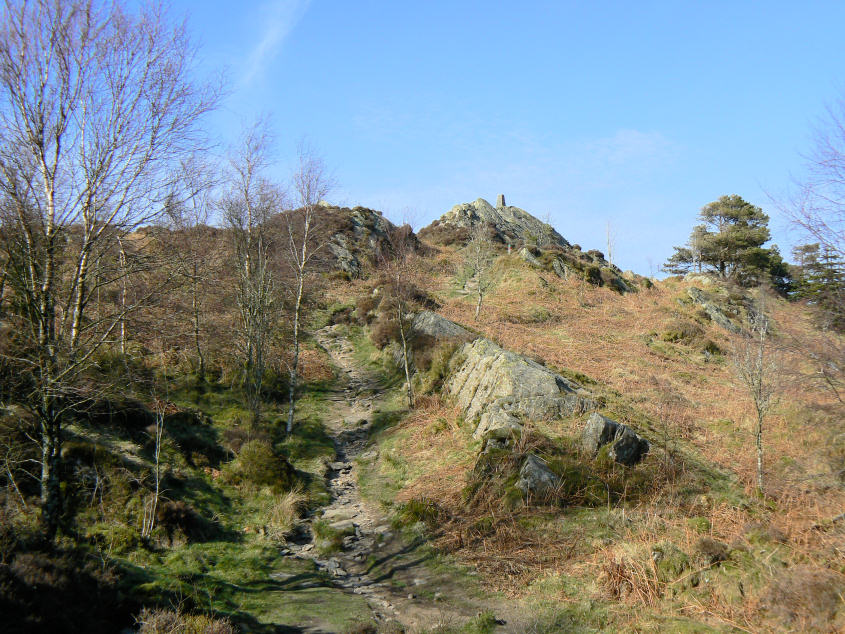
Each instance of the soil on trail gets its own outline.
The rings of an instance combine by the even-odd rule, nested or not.
[[[316,332],[316,340],[329,353],[339,372],[338,386],[330,398],[332,406],[326,425],[335,443],[336,461],[331,463],[328,480],[332,501],[314,514],[302,528],[299,539],[294,538],[288,546],[294,556],[313,560],[319,568],[327,573],[336,588],[363,596],[372,610],[372,619],[381,625],[398,624],[411,633],[441,626],[459,626],[482,611],[492,611],[498,616],[512,611],[500,602],[492,603],[472,577],[443,566],[432,565],[433,554],[422,539],[409,541],[395,531],[380,510],[362,499],[357,482],[355,457],[368,452],[375,456],[376,448],[368,448],[373,411],[384,397],[378,379],[355,364],[352,345],[339,328],[334,326]],[[345,534],[342,550],[328,555],[318,554],[311,525],[318,520]],[[505,617],[498,632],[525,631],[519,624]]]

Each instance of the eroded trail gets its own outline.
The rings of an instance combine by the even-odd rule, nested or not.
[[[310,535],[303,534],[302,544],[290,546],[295,556],[312,560],[328,574],[337,588],[363,596],[369,604],[375,621],[382,624],[398,623],[410,632],[430,629],[439,626],[458,626],[488,607],[480,596],[475,596],[452,574],[427,564],[433,556],[421,540],[409,542],[393,531],[385,515],[362,499],[357,482],[355,457],[377,449],[367,449],[373,412],[383,397],[378,381],[355,363],[352,344],[335,325],[316,332],[316,339],[327,351],[341,373],[338,390],[331,396],[332,410],[327,425],[334,439],[337,458],[330,466],[328,480],[332,500],[309,520]],[[314,541],[314,521],[321,521],[332,530],[344,533],[342,550],[329,555],[320,555]],[[501,631],[517,631],[509,627]]]

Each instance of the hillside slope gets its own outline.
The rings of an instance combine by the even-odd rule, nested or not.
[[[428,395],[403,425],[382,432],[379,458],[368,463],[367,481],[383,483],[370,494],[401,509],[432,503],[432,538],[440,548],[481,569],[490,585],[541,606],[563,600],[570,606],[560,618],[574,627],[615,630],[625,623],[647,628],[786,629],[832,631],[844,624],[839,593],[843,587],[843,526],[831,521],[845,506],[843,482],[842,408],[835,395],[820,382],[793,342],[835,336],[815,330],[805,308],[770,295],[766,300],[783,373],[777,405],[765,428],[766,500],[755,498],[752,406],[731,365],[735,336],[724,324],[743,324],[746,308],[755,297],[705,280],[665,280],[635,294],[620,294],[573,277],[567,280],[548,274],[513,254],[497,258],[496,283],[477,322],[473,320],[474,304],[461,290],[461,253],[453,247],[440,247],[439,253],[421,262],[417,283],[436,299],[444,316],[585,386],[604,414],[643,435],[652,445],[646,459],[634,468],[585,458],[576,449],[587,419],[578,413],[539,417],[520,413],[516,444],[502,456],[488,450],[457,400],[441,389],[459,363],[454,343],[442,342],[418,364],[417,387]],[[556,500],[544,502],[528,498],[512,489],[526,455],[539,454],[565,484]],[[711,315],[717,307],[728,321],[719,324]]]

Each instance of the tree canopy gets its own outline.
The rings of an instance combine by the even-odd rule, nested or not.
[[[797,299],[803,299],[816,308],[817,317],[820,318],[822,326],[840,331],[845,329],[845,260],[833,247],[817,243],[796,246],[792,252],[796,262],[792,268],[794,281],[792,296]]]
[[[687,245],[678,247],[664,266],[667,272],[679,274],[695,270],[712,272],[724,279],[729,279],[745,285],[757,284],[763,281],[771,281],[777,288],[784,289],[788,282],[788,271],[776,246],[764,247],[771,237],[768,226],[769,216],[758,207],[746,201],[739,195],[726,195],[702,207],[699,216],[700,223],[693,228]]]

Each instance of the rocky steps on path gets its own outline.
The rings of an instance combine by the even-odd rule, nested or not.
[[[331,411],[326,423],[335,445],[336,459],[327,465],[327,482],[331,501],[302,524],[298,534],[289,541],[287,553],[314,562],[336,588],[364,597],[372,610],[373,618],[390,632],[400,623],[404,631],[418,631],[444,619],[454,623],[463,623],[479,611],[503,609],[508,604],[500,599],[493,606],[488,600],[472,597],[445,572],[433,570],[424,563],[431,555],[420,551],[423,541],[409,542],[391,528],[388,518],[362,498],[357,479],[357,459],[378,456],[378,450],[369,447],[372,416],[384,394],[377,381],[354,362],[354,349],[341,326],[330,326],[314,333],[316,340],[329,354],[338,370],[341,388],[330,397]],[[313,524],[317,520],[327,523],[332,529],[345,534],[339,551],[324,555],[315,540]],[[506,632],[525,631],[518,621],[512,621]]]

